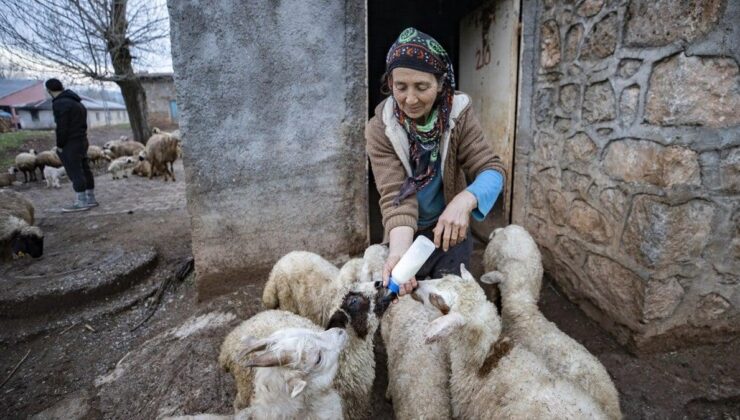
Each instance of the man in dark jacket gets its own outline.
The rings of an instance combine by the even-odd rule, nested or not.
[[[78,95],[69,89],[65,90],[61,82],[57,79],[48,79],[45,84],[49,94],[53,97],[52,104],[53,112],[56,125],[56,141],[57,151],[76,193],[76,200],[72,205],[63,208],[62,212],[72,212],[88,210],[92,207],[98,206],[94,193],[94,177],[90,169],[87,151],[89,145],[87,137],[87,112]]]

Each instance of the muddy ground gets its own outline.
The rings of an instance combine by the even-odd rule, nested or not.
[[[54,273],[91,272],[126,252],[142,252],[153,247],[157,258],[125,286],[109,293],[81,295],[67,308],[50,310],[30,298],[25,307],[28,316],[0,318],[0,382],[6,381],[0,387],[0,418],[20,419],[43,413],[36,418],[153,418],[163,414],[210,412],[228,413],[235,390],[229,375],[220,371],[216,361],[219,342],[231,326],[258,311],[262,278],[253,278],[245,289],[209,302],[198,303],[192,274],[183,280],[175,275],[190,258],[189,220],[186,209],[182,163],[175,164],[176,183],[134,177],[116,182],[99,170],[96,189],[101,206],[88,212],[67,215],[59,213],[59,208],[73,198],[68,180],[59,190],[47,190],[42,182],[12,187],[28,196],[36,205],[37,223],[46,234],[45,255],[42,259],[17,261],[0,269],[0,289],[6,295],[19,287],[38,285],[38,294],[50,293],[43,277]],[[667,353],[637,356],[630,354],[546,282],[540,304],[545,315],[598,356],[613,377],[619,391],[625,417],[652,419],[677,418],[740,419],[740,341]],[[392,407],[383,397],[386,378],[383,347],[377,346],[378,373],[374,395],[375,418],[392,418]],[[180,334],[193,315],[230,314],[210,329],[185,328],[189,333]],[[126,132],[120,129],[91,130],[91,144],[101,144]],[[19,274],[26,274],[26,283],[18,285]],[[90,282],[106,276],[103,272],[90,278]]]

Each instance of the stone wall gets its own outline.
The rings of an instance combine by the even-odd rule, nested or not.
[[[176,92],[172,74],[165,74],[151,75],[141,74],[140,79],[146,93],[148,117],[148,122],[150,126],[167,125],[178,122],[172,118],[170,107],[170,101],[176,99]]]
[[[513,221],[529,228],[542,248],[546,269],[568,296],[624,343],[637,350],[652,351],[730,338],[740,330],[740,77],[737,66],[740,58],[740,2],[725,0],[544,0],[525,2],[520,107],[517,138]]]
[[[192,227],[192,243],[199,295],[202,299],[235,290],[244,283],[261,281],[277,259],[291,250],[310,250],[328,258],[361,252],[367,244],[367,189],[363,129],[367,114],[367,99],[364,2],[325,0],[317,2],[256,0],[246,3],[236,0],[226,0],[215,3],[193,0],[169,0],[169,6],[175,82],[183,136],[188,205]]]

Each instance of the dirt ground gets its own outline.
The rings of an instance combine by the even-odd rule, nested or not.
[[[152,246],[157,252],[156,264],[127,289],[101,298],[80,301],[71,309],[20,319],[0,319],[0,417],[14,419],[27,418],[79,393],[92,396],[89,401],[90,409],[82,418],[120,418],[103,412],[95,396],[94,383],[97,378],[110,373],[127,353],[142,347],[165,331],[179,325],[189,316],[209,310],[230,308],[241,320],[259,311],[260,278],[251,279],[254,286],[210,302],[197,303],[192,275],[181,281],[172,278],[190,257],[190,224],[186,209],[184,176],[181,161],[174,166],[177,182],[164,183],[161,179],[150,180],[135,177],[114,182],[99,169],[96,189],[101,206],[88,212],[67,215],[59,213],[59,208],[73,198],[68,180],[59,190],[47,190],[42,182],[13,187],[30,198],[36,206],[37,224],[45,231],[45,258],[56,258],[57,270],[63,271],[71,266],[94,265],[85,255],[104,255],[111,249],[134,250]],[[622,408],[626,418],[643,419],[687,418],[740,419],[740,340],[720,345],[700,347],[667,353],[637,356],[630,354],[560,294],[553,285],[546,281],[540,305],[545,315],[599,358],[613,377],[621,396]],[[379,345],[376,352],[378,367],[374,396],[375,418],[392,418],[392,407],[383,399],[386,377],[384,349]],[[99,144],[125,133],[124,128],[91,131],[91,144]],[[233,389],[216,394],[210,406],[227,410],[233,397]],[[30,270],[38,261],[25,260],[11,269]],[[205,356],[194,352],[192,357],[213,358],[202,362],[216,370],[215,355]],[[165,369],[176,370],[182,368],[181,362],[173,362]],[[146,403],[146,396],[142,395],[143,402],[131,401],[130,405],[137,407]],[[9,274],[8,269],[0,269],[0,276]],[[69,412],[67,418],[76,418]]]

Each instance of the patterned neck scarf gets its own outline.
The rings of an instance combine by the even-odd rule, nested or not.
[[[436,173],[437,161],[439,157],[441,139],[449,128],[449,122],[455,88],[454,73],[450,58],[442,46],[432,37],[413,28],[406,28],[392,45],[386,57],[386,69],[389,73],[396,67],[408,68],[434,74],[436,76],[444,75],[441,79],[442,89],[426,122],[420,123],[405,115],[394,99],[394,116],[407,133],[410,147],[410,164],[413,175],[404,181],[394,202],[396,206],[404,199],[414,194],[429,184]]]

